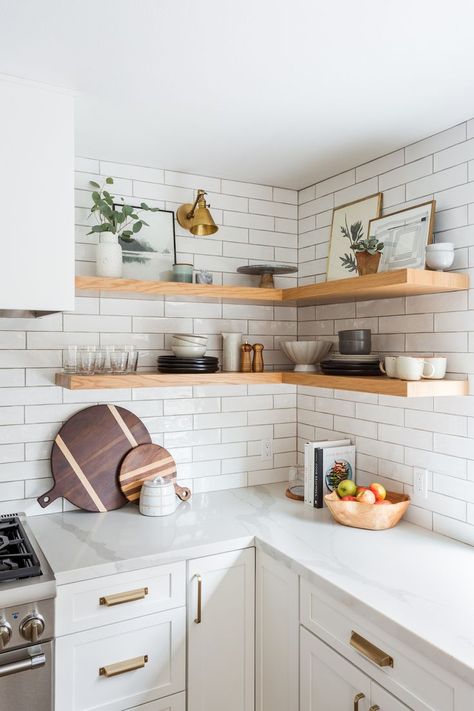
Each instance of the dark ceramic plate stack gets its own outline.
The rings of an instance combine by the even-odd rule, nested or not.
[[[380,356],[374,355],[343,355],[339,353],[335,353],[320,363],[321,372],[327,375],[350,376],[381,376],[379,365]]]
[[[218,371],[219,367],[219,362],[217,357],[206,356],[191,358],[186,358],[174,356],[158,356],[158,371],[162,373],[176,374],[193,373],[214,373]]]

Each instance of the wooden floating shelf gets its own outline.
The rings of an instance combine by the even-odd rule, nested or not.
[[[406,397],[462,396],[468,394],[468,380],[435,380],[405,381],[383,377],[364,376],[360,377],[332,376],[323,374],[288,371],[281,372],[245,373],[220,372],[212,374],[161,374],[153,371],[122,375],[72,375],[60,373],[56,374],[55,384],[71,390],[134,388],[196,385],[253,384],[266,383],[303,385],[307,386]]]
[[[263,289],[258,287],[194,284],[174,282],[147,281],[87,276],[76,276],[76,288],[81,291],[90,291],[144,294],[151,296],[188,297],[194,300],[215,300],[260,303],[275,303],[308,305],[391,298],[463,290],[469,288],[469,279],[466,274],[410,269],[393,271],[284,289]]]

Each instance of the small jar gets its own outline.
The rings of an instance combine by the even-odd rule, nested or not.
[[[193,279],[193,265],[188,263],[177,263],[173,265],[172,272],[172,280],[176,282],[192,283]]]
[[[148,516],[164,516],[174,513],[179,503],[175,491],[173,482],[162,477],[158,477],[153,480],[144,481],[140,494],[139,509],[141,514]]]

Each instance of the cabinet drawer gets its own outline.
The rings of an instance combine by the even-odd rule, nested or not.
[[[56,709],[65,711],[120,711],[185,690],[185,644],[186,612],[184,607],[135,619],[59,638],[56,642],[56,662],[55,689]]]
[[[58,587],[56,602],[56,635],[60,636],[117,622],[168,609],[185,605],[185,562],[178,562],[84,581]]]
[[[128,709],[126,711],[185,711],[185,692],[183,692],[166,698],[154,701]]]
[[[370,623],[370,618],[362,618],[340,602],[331,598],[316,587],[301,578],[300,597],[300,611],[301,623],[396,696],[415,711],[454,711],[454,686],[449,676],[436,666],[397,640]],[[350,643],[353,631],[393,658],[393,666],[380,666],[370,658],[370,650],[357,651]]]

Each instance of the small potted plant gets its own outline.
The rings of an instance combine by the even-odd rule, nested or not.
[[[93,204],[90,211],[97,221],[88,234],[99,234],[99,243],[97,247],[96,266],[97,276],[122,277],[122,249],[119,243],[119,239],[125,242],[132,242],[135,236],[143,227],[149,225],[140,215],[141,211],[158,212],[161,208],[152,208],[142,201],[139,209],[125,204],[124,199],[120,198],[122,203],[117,210],[116,198],[105,189],[105,185],[113,185],[113,178],[108,176],[102,186],[92,180],[88,182],[93,189],[92,196]]]
[[[346,253],[340,258],[343,266],[350,272],[356,272],[360,275],[372,274],[377,272],[384,244],[378,241],[376,237],[369,237],[364,240],[364,233],[361,221],[357,221],[349,227],[346,219],[346,225],[341,227],[342,235],[349,240],[351,249],[353,254]]]

